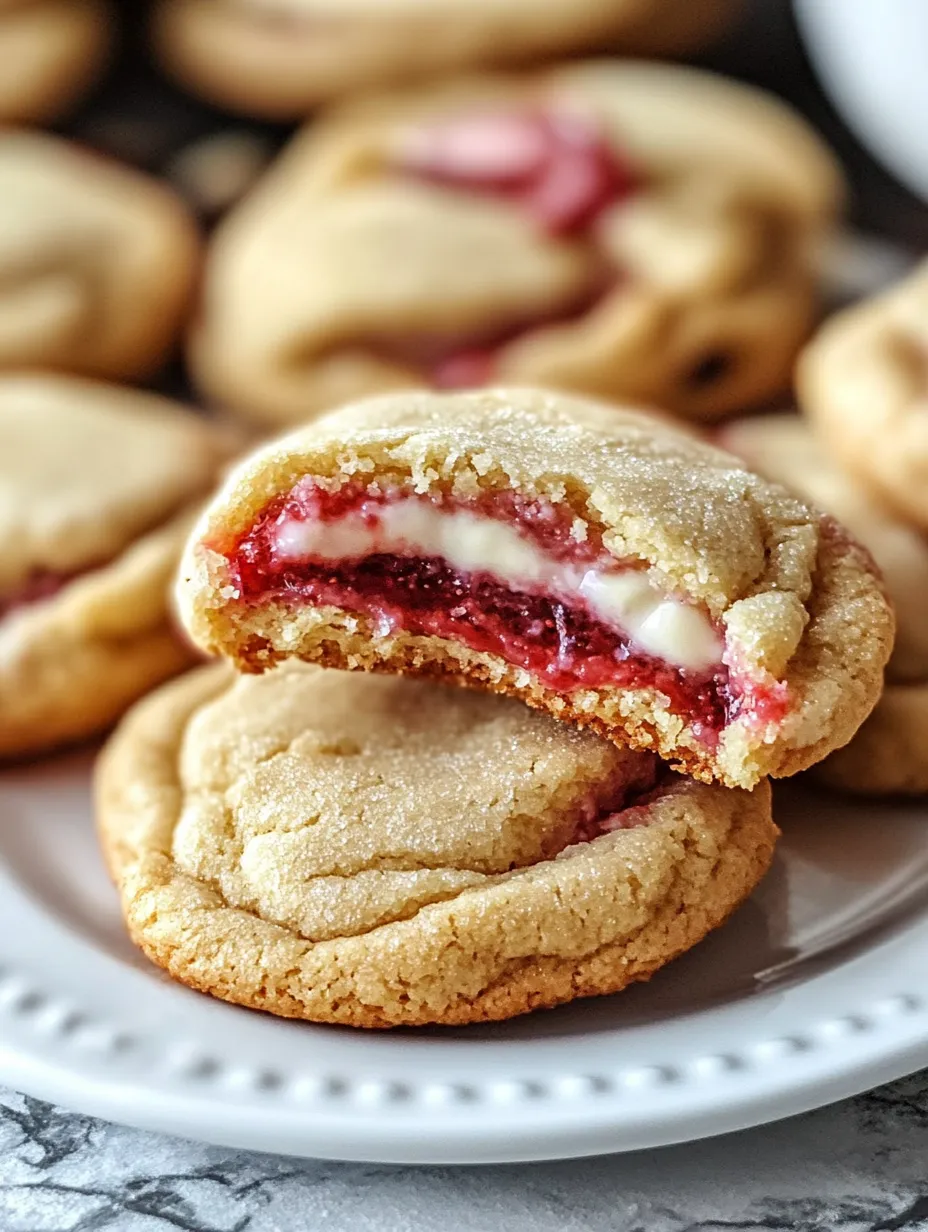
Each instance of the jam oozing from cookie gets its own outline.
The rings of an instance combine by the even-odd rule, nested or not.
[[[501,658],[557,691],[570,692],[584,687],[653,688],[665,695],[672,710],[687,719],[696,735],[710,744],[729,720],[744,709],[744,694],[729,676],[720,632],[702,608],[657,586],[639,562],[617,560],[605,548],[595,528],[573,516],[566,507],[504,491],[464,500],[450,495],[431,496],[350,485],[329,492],[310,477],[270,505],[228,554],[240,599],[246,603],[278,602],[333,607],[370,618],[374,636],[387,638],[395,631],[440,637]]]
[[[417,128],[407,135],[398,164],[405,174],[452,189],[503,198],[521,209],[536,228],[553,237],[577,237],[590,231],[601,214],[634,192],[638,178],[590,117],[560,107],[528,111],[467,113]],[[423,371],[436,388],[467,388],[493,381],[501,348],[531,331],[580,319],[600,300],[616,276],[612,272],[573,301],[530,319],[513,320],[469,336],[437,338],[421,334],[370,346],[377,353]]]

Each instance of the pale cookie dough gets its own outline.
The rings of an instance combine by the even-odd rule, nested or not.
[[[49,121],[56,117],[83,94],[95,81],[103,67],[110,49],[115,15],[106,0],[0,0],[0,123]]]
[[[728,0],[550,0],[159,0],[154,13],[153,40],[164,67],[183,84],[214,102],[247,114],[297,120],[321,102],[375,88],[438,77],[452,71],[526,62],[534,58],[602,46],[650,55],[686,52],[715,36],[725,26],[734,5]]]
[[[789,414],[775,414],[742,420],[729,425],[719,434],[721,443],[767,477],[782,483],[839,518],[872,553],[883,574],[896,614],[896,642],[886,670],[887,683],[877,705],[850,743],[816,766],[813,773],[831,786],[850,792],[875,795],[928,793],[928,543],[921,535],[877,504],[863,487],[832,461],[803,418]]]
[[[803,419],[794,414],[778,413],[745,419],[726,425],[717,438],[720,445],[743,458],[751,468],[792,490],[834,516],[849,529],[872,554],[882,573],[896,614],[896,638],[886,677],[896,683],[928,681],[928,540],[887,511],[862,485],[837,465]]]
[[[135,378],[154,370],[168,357],[183,322],[199,267],[199,234],[184,203],[155,180],[82,147],[32,130],[0,129],[0,368],[41,367],[103,377]]]
[[[0,375],[0,757],[40,753],[106,729],[136,698],[194,661],[195,655],[173,626],[169,591],[183,542],[193,518],[192,502],[208,492],[225,448],[209,425],[165,399],[128,389],[65,377]]]
[[[456,389],[503,382],[539,384],[659,405],[688,418],[712,420],[767,397],[788,385],[793,360],[815,321],[818,282],[811,255],[838,212],[843,187],[837,164],[813,132],[781,103],[753,89],[697,71],[664,65],[614,62],[577,65],[526,78],[480,78],[350,105],[300,132],[260,184],[219,226],[208,258],[201,304],[191,335],[189,354],[194,380],[205,395],[247,419],[267,424],[303,422],[348,399],[414,384]]]
[[[745,470],[741,462],[644,413],[539,391],[513,389],[454,395],[398,394],[355,404],[261,450],[237,468],[206,511],[188,546],[179,581],[181,614],[197,643],[257,673],[291,656],[340,667],[441,676],[466,686],[504,693],[635,747],[652,749],[696,777],[750,788],[763,776],[795,774],[846,742],[876,703],[892,641],[893,618],[870,556],[832,519]]]
[[[721,923],[757,884],[770,863],[776,837],[766,782],[753,793],[703,785],[668,774],[653,758],[616,747],[509,701],[399,679],[343,674],[292,663],[263,677],[235,681],[224,668],[207,668],[166,687],[134,709],[102,755],[96,785],[100,834],[133,941],[176,979],[217,997],[284,1016],[364,1027],[462,1023],[501,1019],[586,996],[611,993],[647,977]]]
[[[928,262],[922,263],[913,274],[885,293],[832,316],[804,351],[798,367],[798,390],[801,403],[828,448],[844,466],[902,517],[928,532]]]

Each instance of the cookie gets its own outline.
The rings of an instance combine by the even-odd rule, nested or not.
[[[887,678],[897,683],[928,681],[928,620],[924,619],[928,603],[928,541],[874,500],[869,492],[834,463],[805,420],[794,414],[782,413],[753,417],[728,424],[718,435],[720,445],[743,458],[752,469],[787,487],[837,517],[872,554],[883,575],[896,615],[896,639],[887,669]]]
[[[784,105],[748,87],[685,68],[621,62],[578,65],[527,78],[484,78],[348,106],[300,133],[256,189],[221,223],[209,253],[202,299],[188,350],[195,382],[207,396],[245,418],[269,424],[302,422],[348,399],[415,385],[451,388],[522,382],[650,403],[695,419],[716,419],[788,385],[795,354],[812,327],[818,294],[809,251],[836,214],[842,189],[831,153]]]
[[[796,415],[778,414],[752,418],[729,425],[719,434],[722,445],[743,457],[749,465],[803,495],[839,518],[869,549],[881,569],[896,613],[896,642],[886,670],[887,683],[878,704],[849,744],[815,767],[816,776],[833,787],[862,795],[913,794],[928,792],[928,622],[924,619],[928,598],[928,542],[904,522],[899,521],[831,461],[805,421]]]
[[[149,177],[69,142],[33,131],[9,129],[0,132],[0,368],[42,367],[95,376],[135,378],[155,370],[169,354],[182,324],[198,269],[200,238],[190,215],[180,199]]]
[[[815,777],[830,787],[844,793],[869,796],[914,796],[928,793],[928,680],[904,685],[888,683],[879,703],[849,744],[833,753],[815,768]]]
[[[463,1023],[501,1019],[586,996],[611,993],[644,979],[720,924],[753,889],[770,863],[776,836],[766,782],[752,793],[700,784],[667,774],[650,755],[626,751],[506,700],[401,679],[352,675],[292,663],[263,677],[240,679],[215,666],[187,676],[147,699],[132,712],[104,752],[96,776],[99,831],[134,943],[176,979],[219,998],[285,1016],[364,1027]]]
[[[426,5],[417,0],[273,0],[160,0],[154,12],[153,40],[162,64],[179,82],[217,104],[248,114],[277,119],[299,119],[320,103],[362,91],[436,77],[451,71],[504,65],[605,45],[654,56],[689,51],[711,38],[728,22],[732,0],[686,0],[685,15],[678,0],[572,0],[568,5],[539,0],[430,0]]]
[[[51,121],[72,104],[93,84],[103,67],[110,49],[114,16],[106,0],[0,0],[0,123]]]
[[[208,424],[163,398],[123,388],[53,375],[0,375],[0,756],[38,753],[105,729],[140,695],[194,661],[193,651],[173,627],[169,606],[170,590],[182,546],[193,520],[192,502],[206,494],[221,458],[221,444]]]
[[[801,403],[828,448],[847,470],[901,516],[928,532],[928,367],[925,360],[925,339],[928,332],[928,262],[923,262],[913,274],[888,291],[831,317],[804,351],[798,367],[798,391]]]
[[[646,414],[537,390],[498,390],[467,394],[402,393],[350,406],[258,452],[235,471],[203,516],[185,554],[179,585],[182,616],[198,644],[255,673],[292,656],[337,667],[427,675],[509,695],[634,747],[652,750],[701,779],[751,787],[767,774],[792,775],[848,740],[877,700],[892,638],[892,617],[870,557],[835,521],[745,470],[737,460]]]

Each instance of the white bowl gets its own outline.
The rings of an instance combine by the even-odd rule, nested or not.
[[[794,0],[797,18],[806,46],[825,87],[846,120],[873,153],[896,177],[927,201],[928,196],[928,0]]]

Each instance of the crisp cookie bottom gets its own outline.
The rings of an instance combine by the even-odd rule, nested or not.
[[[476,867],[449,870],[479,882],[355,935],[314,940],[229,901],[217,881],[190,875],[179,866],[175,846],[188,862],[211,858],[207,843],[189,844],[190,807],[203,799],[184,790],[183,773],[202,774],[228,803],[211,822],[220,856],[227,840],[244,843],[241,861],[217,874],[235,896],[247,895],[265,843],[289,845],[307,839],[306,828],[285,822],[301,816],[316,784],[302,782],[292,734],[283,748],[262,736],[254,762],[230,787],[222,767],[236,762],[241,723],[260,726],[274,705],[250,705],[235,712],[236,692],[261,687],[253,681],[234,684],[225,669],[209,668],[171,684],[135,707],[103,754],[96,778],[100,834],[131,936],[150,959],[188,986],[238,1004],[295,1018],[365,1027],[464,1023],[503,1019],[579,997],[612,993],[649,976],[723,922],[756,885],[770,864],[776,837],[767,782],[751,793],[669,778],[647,802],[648,822],[565,847],[552,858],[486,876]],[[511,704],[468,694],[470,700],[418,683],[318,672],[329,689],[415,689],[443,696],[442,705],[495,707],[524,724],[551,724],[543,739],[559,758],[569,742],[585,741],[581,759],[635,756]],[[217,698],[234,712],[221,727],[215,767],[202,765],[203,731]],[[243,810],[252,795],[256,801],[243,837],[228,811]],[[267,775],[277,773],[279,810],[267,813]],[[511,761],[523,740],[516,732],[497,756]],[[363,845],[367,833],[354,824],[338,832]],[[325,845],[321,857],[335,866],[345,856]],[[273,878],[258,884],[257,894],[276,894]],[[340,736],[332,749],[344,756],[354,752]],[[387,860],[371,874],[394,875]],[[289,869],[279,861],[272,865],[287,880]],[[295,683],[305,698],[307,675]],[[530,823],[519,841],[531,842]]]

